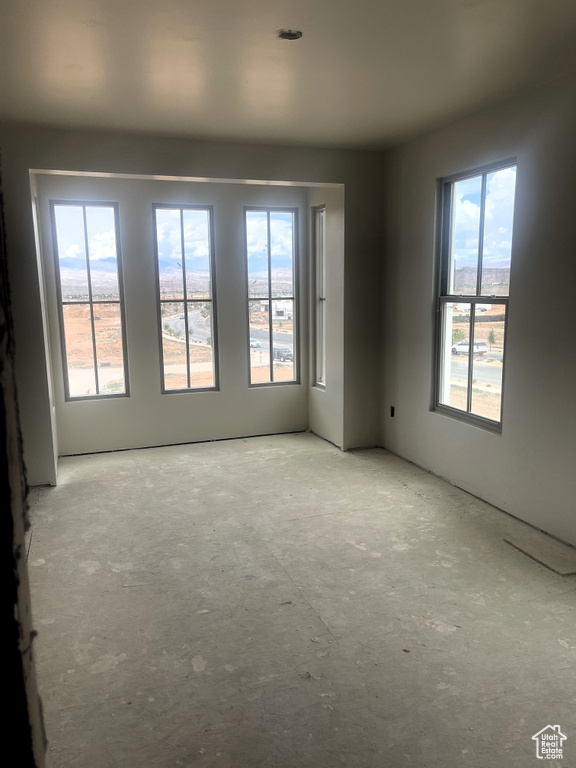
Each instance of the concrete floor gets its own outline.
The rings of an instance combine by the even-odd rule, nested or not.
[[[564,768],[576,766],[576,580],[556,575],[506,544],[502,538],[525,525],[382,449],[344,453],[308,433],[68,458],[61,461],[61,483],[56,489],[32,489],[32,532],[29,559],[37,640],[35,648],[49,741],[50,768],[152,768],[216,766],[223,768],[433,768],[539,765],[531,736],[549,724],[559,724],[569,739],[564,743]]]

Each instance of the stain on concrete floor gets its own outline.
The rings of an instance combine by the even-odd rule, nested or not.
[[[552,573],[503,542],[525,526],[477,499],[381,449],[344,453],[309,433],[67,458],[61,460],[59,487],[34,491],[29,562],[37,639],[35,648],[48,732],[50,768],[164,768],[182,766],[233,768],[424,768],[460,766],[529,766],[536,760],[532,735],[548,724],[560,724],[566,736],[564,767],[576,765],[576,581]]]

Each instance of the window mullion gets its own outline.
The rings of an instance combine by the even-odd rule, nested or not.
[[[447,295],[453,287],[450,284],[450,252],[452,237],[452,212],[454,191],[452,184],[445,184],[443,190],[443,212],[442,225],[441,270],[441,294]]]
[[[97,356],[95,332],[95,326],[93,304],[93,299],[90,268],[89,257],[89,249],[87,229],[86,206],[82,206],[83,216],[85,251],[87,274],[87,280],[89,303],[91,323],[94,370],[96,394],[100,394],[97,360]]]
[[[274,361],[273,354],[273,334],[272,311],[272,292],[271,269],[271,232],[270,211],[267,211],[267,250],[268,272],[268,304],[269,326],[269,355],[270,377],[270,381],[274,382],[274,374],[273,365]]]
[[[477,276],[477,284],[476,295],[479,296],[482,294],[482,278],[483,258],[484,236],[485,210],[486,194],[487,174],[483,172],[482,176],[479,227],[478,253]]]
[[[186,365],[186,374],[187,388],[191,388],[190,371],[189,331],[188,326],[187,292],[185,260],[185,242],[184,233],[183,212],[183,208],[180,208],[180,230],[182,267],[183,285],[183,299],[184,317],[185,339]]]
[[[475,304],[470,304],[470,326],[468,360],[468,377],[467,400],[466,412],[471,413],[472,401],[473,371],[474,351],[475,314]]]
[[[486,193],[487,174],[483,173],[481,185],[480,208],[478,242],[477,280],[476,291],[476,300],[481,295],[484,234],[485,209]],[[475,339],[476,301],[470,302],[470,320],[469,347],[468,368],[467,413],[471,413],[472,407],[472,397]]]

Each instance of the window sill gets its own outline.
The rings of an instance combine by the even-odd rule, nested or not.
[[[161,394],[164,395],[200,393],[205,392],[218,392],[221,390],[216,385],[211,387],[187,388],[180,389],[166,390],[162,389]]]
[[[293,380],[289,381],[268,382],[254,383],[249,383],[249,389],[256,389],[276,387],[283,386],[291,386],[298,385],[301,383],[297,380]]]
[[[465,424],[477,427],[496,434],[502,434],[502,422],[496,422],[478,415],[464,412],[446,405],[438,404],[432,408],[432,412],[448,417]]]

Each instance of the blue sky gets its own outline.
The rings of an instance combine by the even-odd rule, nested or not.
[[[116,246],[114,210],[112,207],[86,206],[86,217],[90,262],[92,268],[113,272],[116,268]],[[55,212],[59,259],[61,266],[76,269],[85,269],[85,248],[82,206],[56,205]]]
[[[90,260],[92,269],[116,271],[116,246],[114,209],[110,207],[96,207],[88,206],[86,210]],[[55,213],[60,266],[81,271],[85,270],[85,251],[82,206],[57,205]],[[209,213],[205,210],[184,209],[183,213],[184,237],[187,270],[209,273],[210,240],[209,231]],[[156,212],[158,250],[160,269],[177,268],[182,264],[180,220],[180,210],[160,208]],[[273,269],[292,269],[293,257],[293,213],[276,211],[271,213],[271,252]],[[266,272],[268,261],[267,226],[265,212],[248,211],[246,219],[249,271],[256,273]]]
[[[64,298],[83,302],[89,298],[88,274],[87,270],[83,207],[76,205],[55,205],[56,230],[62,294]],[[92,206],[86,205],[86,225],[92,294],[92,298],[118,300],[119,294],[115,221],[115,209],[110,206]]]
[[[512,239],[512,226],[516,173],[516,168],[512,167],[490,173],[487,177],[483,257],[483,267],[501,267],[509,265]],[[477,176],[454,183],[452,231],[452,254],[456,269],[466,266],[473,267],[477,266],[480,213],[481,176]]]
[[[207,210],[184,209],[183,213],[184,241],[187,270],[203,272],[209,272],[210,241],[209,230],[209,214]],[[180,209],[169,209],[159,208],[156,212],[158,247],[158,253],[160,269],[175,268],[182,264],[180,217]]]
[[[272,269],[292,269],[293,259],[293,212],[272,211],[270,215],[270,232]],[[267,216],[265,211],[248,211],[246,215],[246,230],[249,273],[266,273],[268,266]]]

